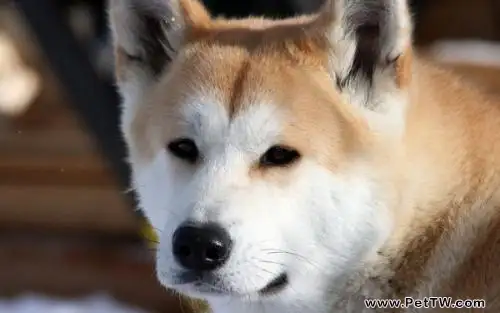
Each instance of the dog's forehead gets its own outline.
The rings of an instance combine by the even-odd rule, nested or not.
[[[209,141],[216,141],[224,138],[242,146],[256,146],[278,139],[282,119],[291,106],[285,101],[280,101],[280,94],[283,89],[282,83],[283,77],[276,77],[277,72],[283,74],[283,67],[278,58],[269,55],[261,54],[252,55],[248,50],[237,46],[233,47],[223,47],[216,45],[205,45],[199,44],[186,51],[179,64],[179,72],[173,80],[174,85],[169,85],[168,89],[175,93],[184,93],[173,105],[180,116],[183,126],[197,137]]]
[[[220,145],[229,145],[239,149],[247,150],[248,152],[257,151],[264,149],[274,142],[279,141],[283,130],[283,124],[282,119],[283,113],[278,106],[268,102],[257,102],[249,105],[233,114],[231,114],[227,107],[216,99],[210,99],[206,97],[194,97],[191,101],[180,107],[182,117],[186,130],[189,134],[197,139],[198,143],[204,147],[210,147]]]
[[[154,121],[159,133],[158,148],[163,143],[181,136],[193,136],[206,149],[216,146],[229,143],[247,152],[262,153],[272,145],[283,144],[291,146],[306,154],[324,157],[343,154],[343,150],[359,140],[350,140],[359,136],[357,129],[360,125],[342,101],[321,61],[310,55],[302,56],[302,51],[290,58],[291,51],[282,48],[272,49],[267,46],[262,49],[251,50],[244,46],[234,45],[221,45],[201,42],[193,44],[182,52],[166,77],[158,86],[149,102],[150,106],[144,109]],[[330,142],[332,146],[325,147],[324,142]]]

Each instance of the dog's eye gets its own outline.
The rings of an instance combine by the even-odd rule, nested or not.
[[[297,150],[290,148],[276,145],[271,147],[260,159],[260,166],[285,166],[291,164],[301,157]]]
[[[192,163],[196,162],[199,156],[199,152],[197,147],[193,140],[184,138],[183,138],[172,141],[167,147],[170,152],[171,153],[178,158]]]

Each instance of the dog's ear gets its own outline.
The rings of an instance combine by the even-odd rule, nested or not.
[[[155,79],[164,72],[168,65],[176,55],[189,28],[205,22],[210,19],[208,12],[197,0],[109,0],[109,15],[115,53],[115,69],[118,86],[123,96],[127,98],[131,92],[136,92]]]
[[[393,93],[405,88],[408,84],[411,76],[411,60],[412,22],[408,7],[407,0],[326,0],[318,16],[318,21],[322,23],[321,28],[326,31],[326,35],[331,47],[330,60],[332,75],[341,91],[351,97],[349,102],[373,109],[385,109],[377,107],[379,103],[387,102],[387,93]]]

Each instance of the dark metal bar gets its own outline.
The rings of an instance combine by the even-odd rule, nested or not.
[[[128,188],[130,173],[129,168],[125,161],[126,151],[119,128],[119,99],[114,87],[102,81],[95,72],[93,66],[82,48],[80,47],[56,4],[51,0],[14,0],[15,5],[25,17],[54,72],[64,86],[69,97],[71,104],[94,137],[96,145],[104,156],[110,166],[117,175],[119,181],[124,188]],[[132,195],[130,200],[135,204],[135,199]]]

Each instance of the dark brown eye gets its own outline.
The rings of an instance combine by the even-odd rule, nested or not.
[[[263,154],[260,160],[260,165],[269,167],[272,166],[285,166],[293,163],[301,157],[298,151],[294,149],[288,147],[276,145],[267,150],[266,154]]]
[[[193,140],[185,138],[181,138],[173,141],[169,143],[167,147],[171,154],[178,158],[186,161],[190,163],[194,163],[198,160],[199,154],[198,148]]]

